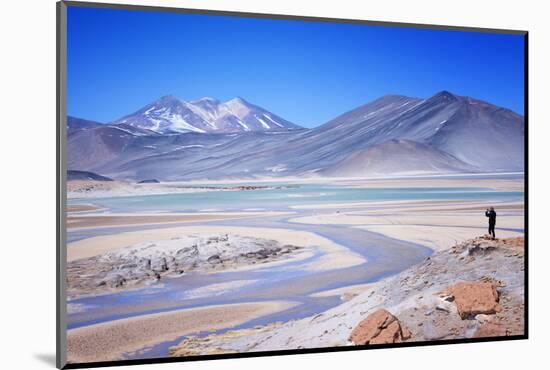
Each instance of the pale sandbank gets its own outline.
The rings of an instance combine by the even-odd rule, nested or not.
[[[67,352],[68,362],[75,363],[82,363],[123,359],[124,354],[140,350],[162,342],[176,339],[183,335],[205,331],[210,331],[233,327],[253,319],[294,307],[299,303],[285,301],[276,301],[272,302],[259,302],[212,306],[174,311],[133,317],[69,330],[67,337]]]
[[[68,213],[77,213],[86,212],[97,211],[103,209],[103,208],[94,204],[68,204],[66,208]]]
[[[331,224],[348,225],[381,234],[385,236],[426,246],[434,250],[442,250],[462,241],[483,235],[487,232],[487,219],[484,214],[486,203],[466,201],[443,205],[438,201],[408,202],[391,202],[392,207],[385,207],[383,213],[378,209],[359,208],[349,211],[328,213],[294,218],[289,222],[312,224]],[[499,237],[512,237],[522,235],[524,226],[523,202],[497,202],[497,233]]]
[[[289,214],[284,212],[220,212],[216,213],[210,212],[208,213],[167,213],[157,214],[137,213],[139,214],[125,213],[93,214],[79,215],[72,215],[67,218],[67,226],[70,231],[85,229],[102,228],[109,228],[125,226],[138,226],[159,224],[182,223],[187,222],[214,221],[265,216],[275,216]]]

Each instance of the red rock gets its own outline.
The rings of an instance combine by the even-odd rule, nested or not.
[[[349,340],[357,345],[378,344],[398,343],[408,339],[413,335],[406,327],[403,327],[398,319],[385,309],[380,309],[369,315],[354,328],[350,336]]]
[[[450,286],[446,289],[446,293],[452,294],[460,317],[463,319],[480,314],[494,314],[500,311],[501,307],[498,303],[499,298],[496,286],[493,282],[460,282]]]
[[[503,243],[509,246],[516,247],[524,247],[524,237],[515,237],[511,238],[507,238],[503,240]]]

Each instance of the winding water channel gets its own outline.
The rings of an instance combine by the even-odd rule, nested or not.
[[[361,255],[366,259],[365,263],[351,267],[331,270],[315,271],[299,268],[322,256],[320,250],[307,259],[298,261],[289,260],[285,263],[250,271],[232,271],[209,273],[188,273],[181,277],[163,279],[160,283],[144,288],[99,296],[78,298],[70,302],[85,309],[68,315],[68,329],[76,328],[123,318],[187,308],[224,304],[265,301],[293,301],[301,304],[287,310],[246,322],[236,328],[244,328],[279,321],[298,319],[322,312],[341,303],[340,297],[311,297],[312,293],[358,284],[370,283],[395,274],[421,261],[431,254],[431,250],[423,246],[390,238],[348,225],[314,225],[289,222],[292,218],[327,213],[335,213],[334,209],[324,210],[320,209],[310,210],[289,209],[287,204],[261,204],[263,208],[292,211],[292,214],[219,221],[142,226],[134,226],[72,231],[68,234],[69,242],[100,235],[106,235],[129,231],[169,227],[201,225],[218,226],[221,233],[226,226],[277,228],[311,232],[330,240]],[[185,293],[212,284],[228,283],[236,281],[248,281],[245,285],[212,295],[190,296]],[[139,358],[163,357],[168,355],[168,347],[179,342],[180,338],[174,341],[161,343],[139,354]],[[522,193],[504,193],[499,198],[522,197]],[[486,192],[493,198],[498,199],[498,194]],[[242,210],[250,205],[243,203]],[[473,198],[484,198],[482,194]]]

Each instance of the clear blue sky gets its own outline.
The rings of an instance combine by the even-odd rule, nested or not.
[[[163,95],[174,95],[187,101],[207,96],[225,100],[240,96],[304,127],[314,127],[362,104],[387,94],[397,94],[426,98],[442,90],[478,98],[523,114],[524,77],[523,36],[374,26],[259,19],[219,16],[69,7],[68,12],[68,114],[102,122],[108,122],[133,112]]]

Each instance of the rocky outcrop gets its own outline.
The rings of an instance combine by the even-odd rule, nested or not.
[[[393,315],[385,309],[379,309],[368,316],[355,327],[352,332],[349,339],[353,344],[360,345],[384,344],[399,343],[410,338],[412,334],[407,328],[402,326],[399,320]]]
[[[145,242],[117,250],[102,255],[70,261],[67,265],[67,291],[69,296],[73,297],[90,294],[98,294],[143,286],[160,280],[166,276],[180,276],[185,273],[218,270],[228,270],[248,265],[264,263],[289,258],[301,247],[290,245],[282,245],[274,240],[258,238],[229,234],[217,235],[184,235],[167,240],[161,240],[154,243]]]
[[[444,293],[453,297],[459,314],[462,319],[470,318],[480,314],[495,314],[501,310],[499,303],[499,295],[497,289],[496,284],[492,282],[459,282],[448,287]]]
[[[373,284],[354,298],[317,315],[276,325],[269,325],[235,331],[231,333],[217,333],[186,341],[172,348],[171,353],[179,348],[186,351],[190,349],[203,353],[205,348],[222,348],[226,351],[248,352],[253,351],[269,351],[292,348],[311,348],[388,343],[433,341],[502,336],[522,336],[525,332],[524,279],[524,257],[523,238],[490,239],[482,237],[460,243],[449,249],[436,252],[424,261],[397,275]]]
[[[156,184],[160,183],[160,181],[156,179],[144,179],[146,180],[142,180],[137,183],[139,184]]]

